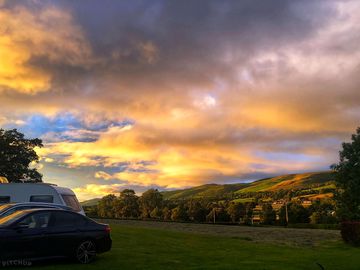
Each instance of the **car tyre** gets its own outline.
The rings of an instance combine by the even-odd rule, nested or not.
[[[80,243],[77,248],[76,251],[75,257],[78,262],[82,264],[87,264],[93,261],[96,257],[96,247],[94,242],[90,240],[87,240]]]

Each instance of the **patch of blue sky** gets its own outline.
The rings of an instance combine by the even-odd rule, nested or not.
[[[95,141],[101,133],[112,127],[123,127],[131,125],[134,125],[134,121],[127,119],[120,121],[109,120],[105,119],[95,122],[87,122],[83,120],[81,115],[76,115],[69,112],[63,112],[51,117],[40,114],[34,114],[23,119],[24,124],[18,126],[14,125],[7,128],[17,128],[29,137],[38,137],[44,139],[44,141],[57,141],[61,140],[68,141],[75,141],[88,142]]]
[[[323,156],[312,155],[300,153],[280,152],[270,152],[258,151],[254,151],[255,156],[262,158],[266,160],[277,161],[282,162],[286,161],[291,162],[318,162],[323,160]]]
[[[68,164],[63,161],[70,155],[61,155],[55,154],[57,155],[50,155],[46,158],[51,158],[52,162],[41,161],[41,163],[47,166],[60,167],[67,167],[72,169],[81,170],[85,172],[90,172],[93,174],[98,171],[102,171],[110,175],[123,172],[140,173],[156,173],[159,171],[148,167],[156,164],[156,161],[140,161],[135,163],[133,162],[129,162],[125,161],[111,164],[111,166],[107,165],[103,165],[106,163],[104,158],[99,156],[91,158],[97,163],[95,165],[87,166],[82,166],[72,167]]]

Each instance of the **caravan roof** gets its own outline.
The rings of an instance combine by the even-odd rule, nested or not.
[[[52,184],[42,183],[0,183],[0,203],[9,203],[16,202],[14,203],[27,202],[39,202],[59,204],[69,206],[77,212],[83,213],[83,210],[77,199],[75,193],[71,189],[57,186]]]

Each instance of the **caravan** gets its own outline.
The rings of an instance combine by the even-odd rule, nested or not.
[[[30,202],[47,203],[58,204],[68,206],[78,213],[85,215],[84,211],[81,206],[77,199],[75,193],[71,189],[57,186],[52,184],[42,183],[0,183],[0,204],[11,203],[19,203]]]

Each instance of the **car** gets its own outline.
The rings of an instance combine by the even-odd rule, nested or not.
[[[36,202],[49,203],[60,204],[71,207],[75,211],[81,214],[86,215],[78,200],[75,194],[71,189],[64,187],[60,187],[54,184],[44,183],[0,183],[0,204],[12,203],[27,202]]]
[[[15,259],[22,260],[30,260],[61,257],[71,257],[84,264],[89,263],[95,259],[96,255],[110,250],[112,245],[109,225],[99,223],[87,217],[72,211],[57,209],[43,209],[31,209],[18,211],[0,219],[0,260],[4,262]]]
[[[12,203],[0,205],[0,218],[7,216],[17,211],[28,209],[41,208],[57,208],[72,211],[74,210],[70,207],[59,204],[43,203],[30,202],[26,203]]]

